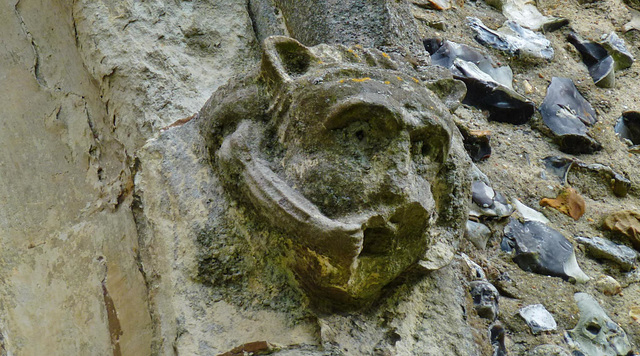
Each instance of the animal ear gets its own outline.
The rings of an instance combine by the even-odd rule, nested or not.
[[[267,80],[281,83],[290,81],[294,78],[305,74],[309,69],[315,57],[308,48],[292,38],[281,36],[272,36],[265,39],[263,43],[262,68],[262,76]]]

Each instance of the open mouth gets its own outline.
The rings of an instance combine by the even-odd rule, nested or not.
[[[359,255],[360,257],[375,256],[389,256],[395,253],[398,249],[415,248],[421,248],[426,247],[425,232],[430,222],[430,216],[428,212],[420,203],[416,202],[404,205],[395,210],[387,220],[380,215],[375,215],[368,219],[363,225],[363,236],[362,249]]]

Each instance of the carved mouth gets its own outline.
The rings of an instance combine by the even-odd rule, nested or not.
[[[415,202],[414,203],[406,204],[396,209],[388,220],[379,215],[375,215],[368,219],[363,226],[363,234],[362,249],[359,255],[361,257],[376,256],[390,256],[396,253],[398,249],[412,248],[410,247],[420,248],[425,243],[424,236],[426,229],[429,224],[429,214],[422,204]]]

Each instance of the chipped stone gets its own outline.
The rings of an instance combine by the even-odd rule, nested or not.
[[[591,257],[606,259],[617,263],[623,270],[627,271],[631,270],[636,263],[637,257],[637,252],[630,248],[624,245],[618,245],[607,239],[595,236],[590,238],[579,236],[574,237],[578,243],[584,244],[587,248],[587,252]]]
[[[552,315],[546,309],[542,304],[533,304],[525,307],[519,310],[519,314],[525,321],[530,328],[533,334],[538,334],[544,331],[552,331],[557,329],[557,325]]]
[[[624,330],[610,318],[595,299],[591,295],[584,293],[575,293],[574,298],[580,311],[580,318],[575,328],[567,332],[568,338],[570,342],[587,356],[627,356],[631,351],[631,345]]]
[[[499,296],[498,290],[491,283],[484,281],[475,281],[470,283],[470,292],[473,298],[474,308],[480,317],[493,321],[497,318],[499,312],[499,308],[498,304]]]
[[[505,250],[514,249],[515,253],[513,259],[518,265],[523,270],[540,274],[554,276],[573,281],[583,283],[590,279],[578,266],[572,244],[559,232],[537,221],[526,221],[522,223],[515,219],[511,218],[504,231],[505,235],[501,247]]]
[[[617,280],[610,276],[604,275],[597,279],[595,285],[597,290],[606,295],[609,296],[620,294],[622,290],[622,288],[620,284]]]

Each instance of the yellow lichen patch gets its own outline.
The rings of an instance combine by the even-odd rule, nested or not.
[[[320,64],[324,64],[324,62],[320,60],[319,59],[317,63]]]
[[[357,58],[359,58],[358,54],[354,51],[352,49],[348,49],[347,51],[352,54]]]
[[[411,78],[417,83],[421,82],[417,79],[418,78],[413,77]]]
[[[357,44],[353,46],[356,48],[361,49],[364,47],[362,45],[358,44]]]
[[[346,80],[343,79],[339,80],[339,83],[344,83],[345,81]]]
[[[389,55],[384,52],[382,52],[382,56],[388,59],[390,58]]]
[[[371,78],[369,77],[366,77],[362,78],[353,78],[352,81],[355,82],[363,82],[371,80]]]
[[[324,276],[334,276],[339,272],[337,268],[331,264],[329,259],[325,256],[319,254],[312,250],[307,247],[307,251],[309,254],[309,259],[313,259],[313,261],[308,260],[309,263],[317,264],[321,269],[320,273]]]
[[[403,80],[400,76],[396,76],[396,77],[399,81],[403,81]]]
[[[389,81],[386,81],[383,83],[388,85],[392,83]]]

